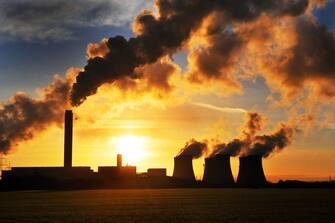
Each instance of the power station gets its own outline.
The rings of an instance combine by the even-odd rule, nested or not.
[[[73,141],[72,143],[73,131],[73,114],[71,110],[67,110],[65,111],[64,124],[64,166],[66,168],[71,168],[72,166],[72,147]]]
[[[248,155],[250,156],[241,157],[239,158],[240,162],[239,171],[237,181],[237,185],[240,187],[261,187],[266,186],[267,182],[264,173],[262,163],[262,156],[256,155]]]
[[[174,158],[174,166],[173,177],[180,180],[191,181],[195,181],[195,176],[193,170],[192,157],[187,155],[183,155],[185,156],[178,156]]]
[[[122,154],[117,154],[117,166],[99,166],[97,173],[87,166],[78,167],[72,165],[73,125],[73,114],[71,110],[66,110],[64,118],[64,167],[14,167],[9,170],[2,170],[2,176],[0,187],[8,189],[27,189],[90,188],[144,188],[151,187],[158,188],[187,186],[188,187],[264,187],[268,185],[263,170],[261,156],[247,156],[239,158],[240,164],[237,182],[235,183],[231,168],[229,155],[216,155],[205,159],[204,173],[202,181],[196,180],[193,169],[192,157],[188,155],[179,155],[174,158],[174,168],[172,177],[167,176],[165,168],[149,168],[146,173],[136,173],[136,166],[122,166]]]
[[[206,158],[205,161],[205,167],[204,171],[203,182],[207,184],[207,185],[219,187],[234,187],[235,185],[230,163],[230,156],[228,155],[224,155],[218,154],[214,156]]]

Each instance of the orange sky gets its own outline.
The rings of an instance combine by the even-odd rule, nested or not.
[[[180,14],[187,19],[178,19],[178,12],[173,13],[157,8],[152,12],[146,10],[140,15],[128,15],[134,19],[133,33],[129,23],[123,25],[127,32],[126,38],[116,37],[106,45],[107,38],[96,44],[88,44],[86,59],[91,58],[85,67],[86,61],[77,69],[69,70],[68,77],[63,80],[61,74],[57,81],[69,86],[59,97],[56,85],[44,83],[53,100],[32,100],[24,94],[25,101],[42,105],[57,111],[58,116],[50,114],[41,125],[38,118],[22,129],[20,117],[15,120],[10,116],[21,112],[3,112],[6,122],[13,122],[17,128],[6,128],[2,134],[11,139],[4,153],[16,146],[5,158],[13,166],[61,166],[63,162],[63,131],[61,126],[44,126],[50,123],[58,123],[62,109],[70,105],[68,98],[71,94],[72,105],[80,106],[75,108],[73,164],[77,166],[91,166],[95,171],[99,165],[116,165],[116,153],[123,153],[125,164],[136,165],[139,173],[151,167],[167,168],[169,176],[173,170],[173,158],[189,139],[217,139],[221,142],[226,142],[241,135],[241,131],[247,112],[257,112],[268,119],[261,134],[274,130],[279,123],[289,123],[300,128],[296,133],[291,144],[280,153],[275,153],[264,160],[264,169],[269,180],[288,179],[326,179],[330,176],[335,176],[335,160],[334,139],[335,135],[334,98],[333,51],[325,45],[333,46],[333,31],[326,31],[317,21],[317,17],[310,13],[312,5],[304,6],[296,16],[296,7],[291,8],[293,14],[287,14],[288,10],[278,11],[277,7],[254,10],[249,13],[258,13],[254,19],[233,17],[240,14],[240,5],[233,5],[237,13],[227,13],[226,10],[213,8],[208,13],[204,12],[195,23],[187,8]],[[166,21],[173,22],[168,27],[177,29],[160,36],[158,41],[144,38],[143,47],[141,41],[143,36],[155,38],[159,31],[151,28],[162,28]],[[202,178],[204,157],[194,160],[195,175],[198,179]],[[130,49],[135,51],[124,57],[122,51],[106,49],[119,43],[126,44],[119,49]],[[114,69],[105,71],[92,57],[105,56],[97,60],[109,65]],[[238,170],[238,158],[232,158],[232,168],[236,178]],[[193,7],[201,12],[207,1],[195,2]],[[133,46],[127,38],[133,36],[140,44]],[[22,139],[29,138],[31,134],[35,134],[32,140],[21,143]],[[159,25],[152,27],[144,21],[153,21]],[[170,44],[170,40],[181,38],[176,45]],[[14,98],[7,103],[13,105],[19,101]],[[29,80],[26,76],[20,76],[19,80]],[[187,30],[189,35],[177,35]],[[315,35],[321,40],[315,42]],[[156,7],[165,7],[156,3]],[[24,106],[7,106],[17,108]],[[120,67],[120,71],[113,70]]]
[[[128,108],[116,115],[108,112],[92,112],[90,103],[75,111],[73,161],[74,166],[90,166],[96,171],[98,166],[109,165],[116,165],[116,154],[121,151],[124,155],[124,164],[137,165],[137,171],[142,172],[151,167],[166,167],[170,176],[173,170],[173,158],[190,138],[203,139],[211,137],[216,137],[222,140],[228,140],[238,136],[244,121],[244,113],[238,112],[221,110],[185,103],[175,106],[162,107],[158,106],[138,105],[132,108]],[[334,163],[335,159],[335,153],[326,142],[321,142],[320,148],[313,148],[304,142],[309,135],[301,135],[295,138],[294,143],[283,151],[264,160],[264,170],[269,180],[276,181],[283,178],[306,179],[327,179],[331,175],[335,175]],[[63,130],[58,127],[52,127],[46,131],[38,134],[33,140],[25,142],[19,145],[16,151],[6,157],[12,166],[63,166]],[[203,172],[204,157],[193,161],[195,174],[197,178],[201,179]],[[238,158],[231,158],[233,174],[237,178],[238,166]],[[95,118],[94,122],[88,118],[81,118],[81,113],[86,114],[90,111]],[[135,140],[135,142],[128,144],[123,140]],[[138,144],[138,148],[132,148],[133,144]],[[120,144],[126,148],[119,148]]]

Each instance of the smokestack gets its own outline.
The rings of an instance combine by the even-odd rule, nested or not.
[[[72,142],[73,124],[73,115],[72,110],[66,110],[65,113],[65,118],[64,143],[64,167],[67,168],[71,168],[72,166]]]
[[[237,181],[237,185],[241,187],[259,187],[266,186],[267,182],[264,173],[262,165],[262,156],[258,155],[248,155],[250,156],[241,157],[239,158],[240,162],[239,171]]]
[[[179,179],[191,181],[195,181],[195,178],[193,170],[192,160],[192,156],[188,155],[184,155],[182,156],[176,156],[174,159],[174,166],[173,177]]]
[[[117,154],[117,167],[120,168],[122,167],[122,154]]]
[[[203,181],[206,185],[212,186],[229,187],[233,187],[235,184],[231,169],[230,160],[230,156],[228,155],[224,155],[218,154],[218,155],[211,157],[205,159],[205,167]]]

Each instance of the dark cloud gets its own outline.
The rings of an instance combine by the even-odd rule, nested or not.
[[[233,75],[238,57],[238,53],[242,45],[242,40],[237,36],[233,33],[225,32],[224,31],[217,34],[214,34],[208,37],[209,46],[197,49],[190,54],[188,59],[193,65],[193,67],[190,66],[190,71],[188,74],[188,78],[191,82],[200,83],[206,82],[212,80],[220,80],[227,88],[240,89],[241,87]]]
[[[102,58],[98,58],[90,59],[83,72],[78,75],[76,82],[73,87],[71,100],[73,105],[79,105],[85,101],[87,97],[97,92],[98,87],[105,83],[110,83],[123,76],[131,75],[136,67],[157,61],[160,57],[172,54],[181,49],[183,45],[189,38],[191,33],[199,28],[205,18],[210,14],[217,11],[223,11],[232,20],[250,20],[256,18],[262,14],[267,13],[274,16],[281,15],[294,15],[304,12],[307,6],[308,0],[296,0],[292,2],[287,0],[282,0],[262,1],[258,0],[240,1],[223,1],[187,0],[183,1],[171,0],[157,0],[155,3],[159,13],[158,17],[147,11],[139,15],[135,20],[134,29],[137,33],[137,36],[128,40],[122,37],[117,36],[109,39],[108,44],[110,51]],[[222,44],[222,50],[230,51],[233,49],[227,44]],[[234,45],[235,39],[228,36],[229,43]]]
[[[285,85],[294,87],[302,85],[309,81],[322,83],[323,81],[330,82],[333,86],[335,83],[335,35],[317,22],[313,20],[305,18],[302,18],[297,21],[296,27],[297,35],[297,40],[292,49],[292,55],[283,66],[278,67],[283,75],[285,73]],[[321,88],[318,89],[320,94],[333,98],[335,98],[335,90],[331,88],[325,89],[320,86]]]
[[[122,78],[115,81],[113,85],[114,88],[118,88],[122,93],[132,93],[137,95],[146,94],[154,94],[151,96],[157,96],[161,99],[162,97],[167,96],[173,91],[175,87],[173,84],[171,79],[176,75],[180,73],[178,67],[169,60],[165,59],[164,61],[163,59],[154,63],[138,67],[134,71],[133,78],[126,76]]]
[[[258,0],[226,0],[219,3],[221,11],[222,10],[228,15],[236,20],[245,21],[250,21],[255,19],[261,15],[261,14],[266,13],[273,16],[284,16],[282,15],[296,16],[302,14],[307,8],[308,4],[308,0],[270,0],[266,1]]]
[[[10,1],[2,1],[0,8],[0,22],[1,20],[0,35],[4,38],[30,41],[49,40],[57,41],[76,38],[74,29],[79,27],[100,26],[115,26],[122,25],[130,21],[147,2],[143,0],[132,1],[132,0],[119,1],[115,0],[83,0],[79,1],[73,0],[14,0]]]
[[[20,141],[32,138],[35,132],[45,129],[49,123],[60,123],[63,110],[68,104],[67,98],[70,90],[70,101],[72,105],[78,106],[84,102],[88,96],[95,94],[100,86],[106,83],[127,81],[125,89],[135,80],[143,80],[150,84],[149,91],[155,88],[171,90],[169,80],[174,68],[156,63],[159,59],[173,54],[189,44],[188,39],[205,25],[207,45],[193,51],[195,75],[192,79],[204,84],[202,80],[223,80],[226,86],[240,87],[235,75],[240,57],[245,53],[245,47],[254,41],[272,41],[271,29],[250,29],[253,24],[265,17],[272,23],[281,16],[290,17],[295,25],[294,32],[297,40],[293,47],[285,50],[286,55],[280,55],[279,61],[272,57],[265,57],[269,65],[263,74],[267,80],[280,82],[281,86],[300,88],[306,82],[312,82],[321,94],[328,97],[334,97],[334,35],[309,17],[299,16],[303,14],[309,5],[307,0],[168,0],[155,0],[158,14],[146,10],[136,17],[133,25],[136,36],[130,39],[120,36],[115,36],[99,44],[88,46],[88,63],[77,76],[71,89],[67,80],[59,80],[47,87],[43,99],[36,100],[20,93],[15,95],[10,102],[3,105],[0,111],[0,150],[6,152]],[[1,4],[0,17],[4,22],[0,32],[15,37],[28,40],[36,39],[69,38],[73,37],[71,28],[80,26],[115,25],[129,19],[138,4],[129,1],[83,1],[79,2],[71,0],[27,1],[9,1]],[[291,132],[286,125],[273,134],[259,136],[255,133],[261,129],[262,119],[257,115],[249,115],[249,122],[242,138],[217,147],[232,155],[258,151],[265,157],[273,151],[281,150],[290,142]],[[181,154],[188,153],[197,159],[207,151],[207,143],[192,140],[182,149]],[[160,74],[155,74],[154,69],[166,69]],[[262,47],[255,47],[254,51],[263,51]],[[208,19],[214,15],[213,21]],[[46,117],[47,113],[52,114]]]

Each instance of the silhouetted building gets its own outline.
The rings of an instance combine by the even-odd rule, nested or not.
[[[262,165],[262,156],[258,155],[249,155],[251,156],[247,156],[241,157],[238,159],[240,160],[239,171],[237,181],[237,185],[241,187],[259,187],[266,186],[267,184]]]
[[[93,175],[93,172],[90,167],[72,167],[72,144],[73,122],[73,115],[71,110],[66,110],[65,112],[64,143],[64,167],[14,167],[7,171],[3,171],[2,180],[7,183],[15,187],[23,186],[20,187],[34,188],[32,187],[38,186],[53,187],[55,183],[62,183],[66,182],[69,183],[74,184],[78,181],[83,181],[90,180]]]
[[[113,166],[99,166],[98,169],[98,174],[109,179],[114,179],[127,178],[131,178],[136,177],[136,166],[125,166],[121,167]]]
[[[3,180],[18,181],[23,181],[27,180],[32,181],[38,179],[52,180],[56,180],[60,181],[68,179],[86,179],[90,177],[93,172],[89,167],[73,167],[69,169],[62,167],[14,167],[9,171],[3,172]]]
[[[98,175],[102,176],[109,179],[119,179],[124,178],[122,179],[131,178],[135,178],[136,176],[136,166],[122,166],[122,156],[121,154],[117,154],[117,166],[102,166],[98,167]]]
[[[209,186],[231,187],[235,185],[234,179],[232,174],[230,162],[230,156],[228,155],[215,155],[217,156],[206,158],[205,161],[205,166],[203,180],[204,183]]]
[[[67,110],[65,111],[65,115],[64,122],[65,120],[64,135],[64,167],[69,168],[73,167],[72,166],[72,144],[73,126],[73,114],[71,110]]]
[[[187,155],[182,155],[184,156],[178,156],[174,158],[174,166],[173,177],[177,179],[189,181],[195,181],[195,177],[194,175],[192,161],[192,157]]]
[[[166,168],[149,168],[147,171],[147,176],[150,177],[166,177]]]

